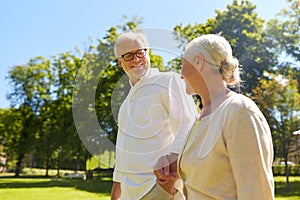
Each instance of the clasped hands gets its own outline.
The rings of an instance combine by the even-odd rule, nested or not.
[[[159,158],[154,168],[154,173],[157,178],[157,181],[158,183],[164,190],[173,195],[175,192],[176,191],[174,187],[175,183],[178,178],[177,168],[177,164],[178,154],[171,153],[170,155],[166,155]]]

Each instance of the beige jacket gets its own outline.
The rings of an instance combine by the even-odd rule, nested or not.
[[[205,118],[200,121],[196,121],[187,140],[179,161],[179,171],[185,185],[185,194],[188,200],[206,200],[211,199],[218,200],[270,200],[274,199],[274,183],[272,171],[273,151],[272,140],[270,130],[267,122],[263,115],[254,102],[241,94],[237,94],[230,97],[218,107],[215,111]]]

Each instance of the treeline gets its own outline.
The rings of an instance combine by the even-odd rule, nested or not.
[[[9,168],[14,169],[17,177],[20,172],[24,158],[30,156],[31,166],[49,169],[54,168],[60,169],[67,168],[85,170],[85,161],[93,155],[102,155],[107,149],[112,150],[116,140],[117,128],[116,117],[119,106],[129,89],[128,81],[122,70],[117,64],[113,54],[113,46],[118,34],[139,27],[143,21],[137,17],[124,22],[124,24],[111,27],[103,38],[91,43],[83,53],[78,50],[59,54],[48,59],[38,56],[32,59],[26,64],[12,67],[7,76],[11,88],[7,98],[11,103],[11,109],[0,109],[0,140],[9,162]],[[267,118],[272,130],[276,158],[288,160],[291,153],[297,151],[296,139],[292,132],[300,128],[300,84],[300,63],[300,11],[296,1],[288,0],[289,7],[282,10],[275,19],[267,21],[259,17],[255,11],[256,6],[248,0],[239,1],[235,0],[223,11],[216,10],[216,17],[208,19],[203,25],[198,23],[185,25],[181,24],[174,26],[174,34],[184,47],[184,43],[202,34],[215,33],[223,35],[232,45],[234,54],[243,66],[243,73],[242,77],[245,82],[241,86],[241,92],[255,100]],[[180,58],[174,59],[164,66],[163,58],[150,52],[152,64],[163,70],[179,70],[181,63]],[[289,57],[288,61],[283,61],[282,56]]]

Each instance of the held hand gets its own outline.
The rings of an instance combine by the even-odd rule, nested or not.
[[[164,190],[171,194],[175,193],[174,192],[174,187],[175,183],[178,178],[177,171],[177,159],[178,155],[176,154],[172,154],[169,156],[164,156],[160,157],[155,166],[154,173],[156,175],[157,179],[157,181]]]
[[[169,183],[167,182],[173,177],[171,177],[169,172],[170,172],[170,166],[169,160],[167,155],[159,158],[154,168],[154,174],[156,175],[158,183],[162,185]]]
[[[159,158],[154,168],[154,174],[158,177],[156,178],[160,179],[164,177],[168,177],[170,175],[177,176],[177,164],[178,154],[172,153],[170,154],[172,155],[166,155]]]
[[[170,173],[176,175],[177,175],[177,168],[178,154],[172,153],[171,153],[169,157],[168,157],[170,165]]]
[[[176,181],[178,177],[177,172],[177,162],[178,154],[173,154],[173,152],[170,156],[168,155],[163,156],[159,158],[154,168],[154,173],[156,176],[158,180],[158,183],[161,185],[167,184],[169,181],[173,182],[174,180]]]
[[[158,177],[159,178],[164,175],[168,176],[170,171],[170,165],[168,157],[170,156],[166,155],[165,156],[161,156],[158,160],[154,168],[154,172],[155,171],[159,172],[157,173]]]

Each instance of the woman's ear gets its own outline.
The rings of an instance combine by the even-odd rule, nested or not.
[[[197,64],[196,68],[199,69],[200,73],[202,71],[205,60],[204,56],[202,54],[198,54],[196,57],[196,66]]]
[[[204,61],[204,56],[202,54],[198,54],[196,57],[196,61],[197,65],[202,65],[205,60]]]

